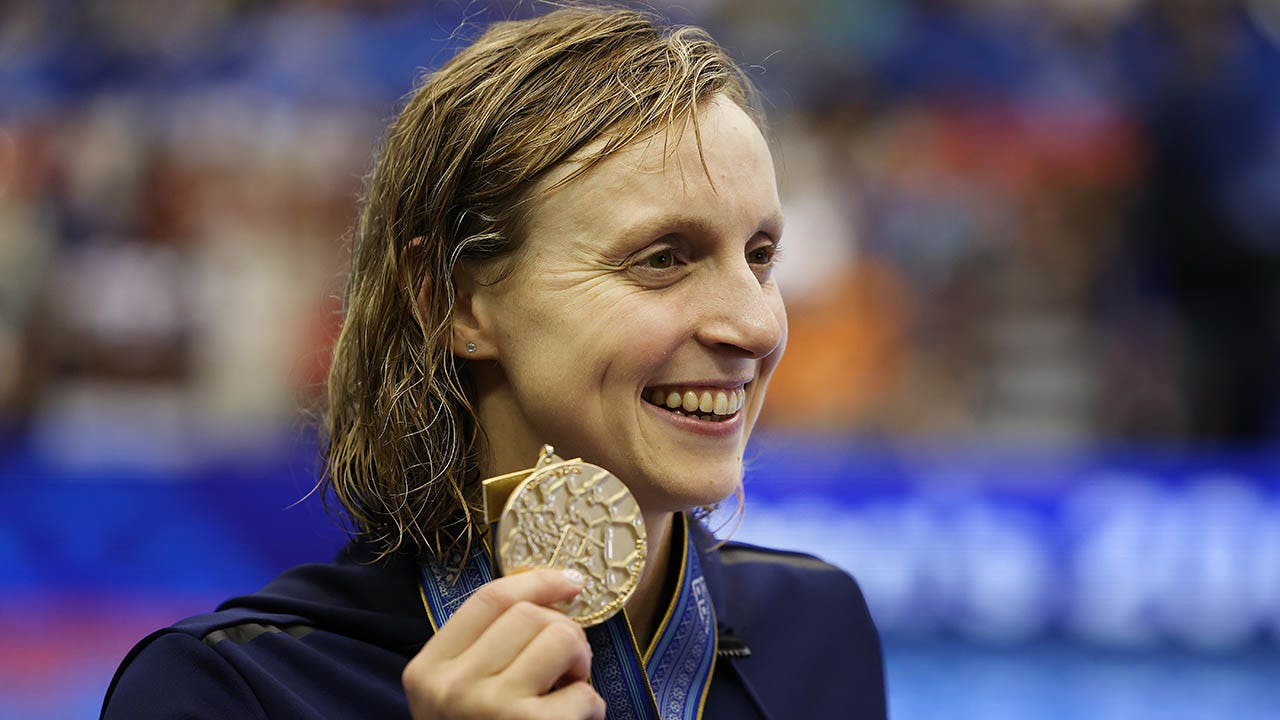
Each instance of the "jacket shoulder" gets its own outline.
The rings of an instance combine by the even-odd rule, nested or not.
[[[846,574],[843,570],[813,555],[801,552],[769,548],[736,541],[731,541],[724,544],[719,551],[720,562],[726,566],[770,565],[817,572]]]
[[[399,677],[405,663],[425,642],[431,631],[416,588],[416,572],[410,560],[377,563],[355,562],[344,553],[335,563],[303,565],[284,572],[258,592],[230,599],[213,612],[192,617],[147,636],[126,655],[110,684],[103,705],[102,718],[145,717],[312,717],[319,706],[331,717],[396,716],[404,709]]]
[[[117,670],[106,692],[100,717],[104,720],[144,717],[181,717],[194,719],[235,717],[250,718],[266,718],[265,713],[244,677],[204,639],[194,634],[174,627],[155,632],[142,640],[133,648]]]
[[[717,553],[724,584],[724,599],[734,634],[747,644],[751,654],[735,664],[768,707],[787,708],[787,717],[843,717],[880,720],[886,716],[881,643],[860,586],[850,574],[812,554],[767,548],[734,541],[720,547]],[[803,662],[807,672],[798,675],[790,671]]]
[[[719,549],[717,558],[722,570],[736,619],[740,621],[769,617],[781,613],[802,622],[817,622],[836,613],[849,617],[850,612],[870,629],[874,629],[861,588],[848,572],[811,554],[763,547],[739,542],[729,542]]]

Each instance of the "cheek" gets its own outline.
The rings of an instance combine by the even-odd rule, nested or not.
[[[616,400],[617,391],[624,385],[629,393],[632,385],[645,381],[670,355],[682,331],[678,319],[683,316],[681,303],[628,292],[623,288],[586,288],[574,293],[541,293],[517,305],[522,310],[508,314],[502,324],[502,344],[509,374],[515,384],[541,386],[537,394],[575,393],[582,402],[602,392]]]
[[[775,293],[772,303],[772,308],[781,329],[781,337],[778,350],[774,353],[780,357],[785,349],[788,337],[788,319],[784,301],[780,293]]]
[[[609,354],[611,363],[631,367],[659,361],[669,355],[682,339],[691,335],[688,329],[690,301],[676,294],[662,296],[638,291],[610,305],[595,305],[581,310],[582,316],[592,318],[590,334],[597,344],[600,352]]]
[[[779,293],[775,291],[770,299],[769,304],[780,329],[780,335],[777,347],[763,363],[762,374],[767,379],[782,358],[787,344],[788,336],[788,319],[784,301]]]

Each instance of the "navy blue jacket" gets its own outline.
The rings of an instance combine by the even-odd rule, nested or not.
[[[400,678],[406,664],[432,634],[418,587],[418,564],[409,556],[395,556],[373,564],[367,548],[352,542],[332,564],[303,565],[285,572],[258,593],[229,600],[212,613],[194,617],[146,637],[125,657],[107,692],[102,713],[103,720],[238,718],[408,718],[407,705]],[[882,720],[886,715],[880,642],[858,585],[847,574],[813,557],[731,542],[715,551],[700,537],[701,562],[719,624],[719,654],[703,716],[704,720],[848,718]]]

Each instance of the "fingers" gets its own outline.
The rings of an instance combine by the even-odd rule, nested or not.
[[[473,718],[517,717],[538,720],[542,718],[604,718],[603,701],[588,685],[592,650],[580,625],[547,605],[572,599],[581,589],[580,578],[572,578],[559,570],[543,569],[503,578],[484,586],[464,602],[457,612],[407,665],[402,677],[411,714],[417,720],[446,717],[461,720]]]
[[[572,628],[578,628],[577,624],[559,611],[537,605],[527,601],[521,601],[512,606],[487,628],[474,644],[468,655],[474,658],[474,670],[479,675],[493,675],[505,670],[513,659],[540,633],[549,625],[559,623],[568,625]]]
[[[587,720],[605,720],[607,708],[606,703],[596,691],[585,681],[579,681],[529,701],[528,716],[535,718]]]
[[[584,631],[578,624],[570,622],[554,622],[543,627],[501,674],[514,693],[521,695],[542,695],[557,685],[571,684],[589,679],[592,653]]]
[[[570,600],[582,590],[582,583],[573,581],[563,571],[552,569],[537,569],[501,578],[487,584],[468,599],[439,631],[428,645],[436,656],[445,659],[456,657],[473,645],[484,632],[511,607],[523,601],[542,607]]]

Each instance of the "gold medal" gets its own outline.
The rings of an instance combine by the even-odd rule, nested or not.
[[[603,622],[620,610],[638,585],[647,552],[646,530],[638,503],[625,485],[615,475],[600,467],[577,459],[566,461],[554,455],[552,447],[544,445],[536,467],[483,481],[486,520],[491,524],[497,521],[494,537],[495,552],[502,575],[544,567],[577,570],[585,580],[582,592],[572,600],[557,607],[585,627]]]

